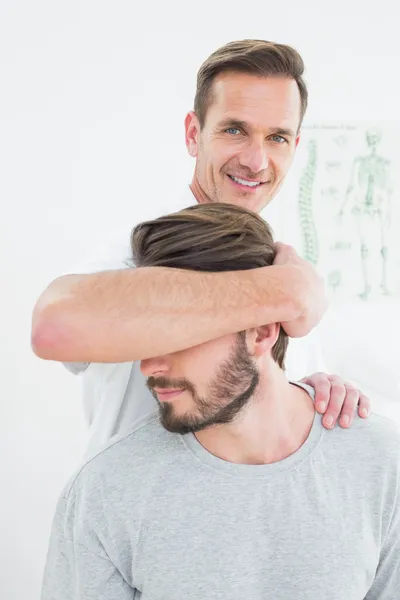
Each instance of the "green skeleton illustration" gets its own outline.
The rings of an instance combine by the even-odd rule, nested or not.
[[[315,140],[310,140],[308,144],[308,161],[306,166],[300,179],[300,184],[298,205],[302,238],[303,248],[302,256],[308,261],[315,265],[317,264],[319,255],[317,231],[314,223],[312,199],[313,193],[313,187],[316,173],[317,159],[317,148]]]
[[[364,284],[364,289],[360,295],[361,299],[367,299],[371,293],[372,285],[370,270],[370,242],[373,236],[378,232],[380,244],[381,272],[380,287],[382,294],[388,294],[387,279],[387,262],[388,256],[387,237],[390,220],[390,205],[392,190],[390,179],[390,161],[378,155],[376,150],[382,137],[378,131],[366,130],[366,141],[370,151],[367,155],[356,157],[353,163],[350,180],[343,205],[339,214],[343,215],[346,205],[350,204],[352,214],[356,220],[358,233],[360,240],[360,247]]]

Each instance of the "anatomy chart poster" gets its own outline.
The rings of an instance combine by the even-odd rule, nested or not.
[[[281,199],[282,223],[284,229],[291,239],[296,236],[295,245],[301,255],[315,265],[327,282],[329,297],[333,300],[359,299],[364,302],[400,298],[400,189],[399,185],[400,167],[400,123],[353,123],[338,122],[334,123],[310,123],[303,126],[301,138],[289,182]]]

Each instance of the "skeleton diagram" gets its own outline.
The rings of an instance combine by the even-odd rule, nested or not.
[[[368,155],[356,157],[353,163],[350,180],[346,193],[346,197],[339,214],[343,215],[346,205],[351,205],[351,214],[355,217],[360,243],[360,250],[364,283],[364,289],[360,295],[362,299],[367,300],[372,290],[372,281],[370,265],[371,259],[370,247],[374,245],[374,239],[379,239],[380,267],[380,292],[388,295],[387,278],[387,266],[388,252],[387,241],[390,219],[390,207],[392,188],[390,181],[390,161],[378,155],[377,148],[381,139],[381,135],[378,131],[368,130],[366,134],[366,140],[369,150]]]

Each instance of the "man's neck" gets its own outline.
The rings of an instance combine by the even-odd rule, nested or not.
[[[212,202],[201,186],[195,174],[194,173],[193,177],[192,182],[189,186],[196,200],[199,204],[207,204]]]
[[[196,433],[196,437],[203,447],[212,454],[226,461],[238,464],[266,464],[282,460],[295,452],[300,448],[307,438],[311,429],[315,413],[313,402],[308,393],[299,387],[291,384],[287,381],[285,374],[281,370],[271,378],[264,378],[260,383],[254,396],[249,403],[232,423],[214,426]]]

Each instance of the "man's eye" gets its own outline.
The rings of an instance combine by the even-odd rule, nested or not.
[[[235,127],[233,127],[226,129],[225,132],[230,134],[237,135],[235,134],[240,133],[240,131],[239,129]]]
[[[279,135],[275,135],[273,136],[272,137],[273,141],[277,142],[278,143],[285,143],[286,141],[286,139]]]

